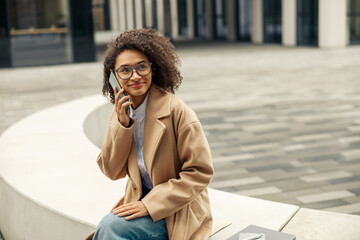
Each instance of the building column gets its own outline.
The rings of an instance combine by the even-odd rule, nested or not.
[[[126,7],[125,0],[119,0],[118,2],[118,6],[119,22],[119,28],[120,32],[123,32],[127,30],[126,17]]]
[[[205,8],[206,28],[207,32],[206,37],[209,41],[210,40],[214,38],[214,8],[213,1],[211,0],[205,0]]]
[[[225,2],[226,10],[227,29],[227,40],[232,41],[236,41],[237,36],[236,21],[236,1],[234,0],[228,0]]]
[[[134,11],[133,0],[126,0],[126,17],[127,29],[130,30],[135,28],[134,17]]]
[[[282,44],[285,46],[296,46],[296,33],[297,29],[296,24],[297,11],[296,4],[296,0],[282,0]]]
[[[319,0],[319,25],[318,29],[319,43],[319,47],[345,47],[347,43],[346,33],[347,19],[347,15],[346,11],[347,7],[347,0]]]
[[[164,4],[164,0],[156,0],[157,7],[156,12],[157,10],[157,30],[163,35],[165,35],[165,19]]]
[[[194,0],[187,0],[187,24],[188,38],[190,39],[194,39],[195,37],[195,13],[194,4]]]
[[[263,43],[263,11],[262,0],[253,0],[252,3],[252,28],[251,41],[254,43]]]
[[[116,0],[109,0],[110,16],[110,22],[111,30],[114,31],[118,31],[119,29],[119,20],[118,9],[119,9],[118,5],[118,1]]]
[[[170,7],[171,25],[171,35],[172,39],[177,39],[179,36],[179,30],[178,13],[178,1],[176,0],[171,0],[170,3]]]
[[[145,0],[145,26],[148,27],[153,27],[154,23],[153,22],[153,9],[152,0]]]
[[[135,0],[135,14],[136,22],[135,20],[136,26],[136,28],[143,28],[143,13],[142,15],[143,9],[142,0]]]

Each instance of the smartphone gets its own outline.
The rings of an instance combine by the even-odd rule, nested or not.
[[[122,89],[115,76],[113,72],[111,72],[110,75],[109,80],[110,84],[112,87],[114,91],[115,94],[115,86],[117,90],[118,93],[121,89]],[[120,99],[124,97],[125,96],[127,96],[123,93],[120,95]],[[126,112],[128,112],[129,108],[129,106],[126,106]],[[130,101],[128,100],[124,101],[126,102]]]

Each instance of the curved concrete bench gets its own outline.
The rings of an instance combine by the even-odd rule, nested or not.
[[[25,118],[8,129],[0,138],[0,228],[6,240],[31,239],[42,240],[54,239],[82,239],[90,232],[95,229],[96,225],[123,194],[126,179],[113,182],[108,179],[100,172],[95,161],[105,134],[111,107],[100,94],[59,105],[42,111]],[[296,206],[247,197],[210,189],[209,193],[216,225],[221,227],[224,221],[232,224],[213,235],[210,239],[225,239],[250,224],[258,225],[280,231],[296,213],[300,209]]]

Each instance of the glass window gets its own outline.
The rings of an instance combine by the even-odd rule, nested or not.
[[[70,35],[67,22],[68,5],[66,0],[55,0],[51,1],[43,0],[15,0],[8,1],[9,7],[10,31],[12,58],[12,66],[36,65],[64,63],[72,61]]]
[[[297,45],[318,45],[318,0],[298,0],[297,3]]]
[[[238,3],[238,8],[237,6],[238,12],[238,39],[242,41],[250,41],[251,37],[251,0],[238,0],[237,5]]]
[[[204,0],[195,0],[194,4],[195,4],[195,13],[196,25],[195,23],[196,29],[196,36],[200,38],[206,38],[206,31],[207,33],[206,26],[206,22],[205,9],[205,5]]]
[[[7,2],[5,1],[1,1],[0,4],[0,68],[3,67],[11,67],[11,54],[10,49],[9,26],[9,21],[8,12],[7,7],[8,9]]]
[[[226,13],[225,9],[225,4],[226,4],[224,0],[215,0],[215,22],[216,38],[219,39],[225,39],[227,36],[227,28],[226,17],[225,13]]]
[[[93,17],[94,31],[97,31],[110,30],[109,8],[108,0],[92,0],[92,11]]]
[[[263,0],[264,22],[264,42],[267,43],[281,43],[281,0]]]
[[[185,0],[178,0],[178,10],[179,28],[179,36],[187,36],[187,1]]]
[[[360,0],[349,0],[348,3],[348,30],[349,40],[350,44],[360,44]]]

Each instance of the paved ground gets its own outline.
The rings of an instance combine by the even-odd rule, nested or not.
[[[289,48],[273,45],[213,44],[182,44],[177,47],[182,60],[183,84],[177,95],[196,111],[202,123],[211,147],[214,161],[215,175],[210,187],[232,192],[317,209],[356,214],[360,213],[360,46],[350,47],[345,49]],[[0,133],[18,120],[30,114],[50,106],[81,97],[101,92],[102,70],[102,62],[93,63],[10,69],[0,69]]]

